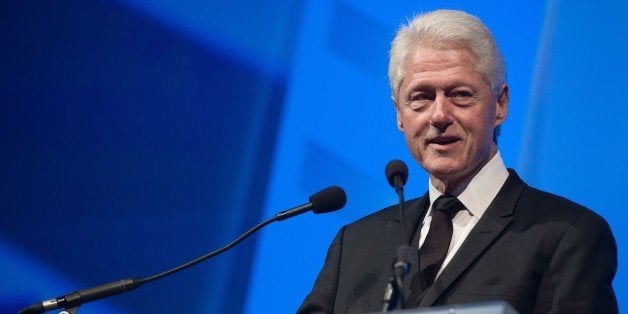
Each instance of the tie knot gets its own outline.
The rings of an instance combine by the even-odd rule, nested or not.
[[[436,199],[432,207],[432,211],[440,211],[445,213],[451,219],[456,213],[464,208],[464,206],[455,196],[449,195],[442,195]]]

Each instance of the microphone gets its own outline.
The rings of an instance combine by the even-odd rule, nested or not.
[[[387,163],[385,169],[385,173],[388,183],[394,188],[398,195],[399,205],[399,220],[401,224],[402,237],[406,237],[406,233],[404,221],[404,197],[403,192],[405,184],[408,178],[408,169],[406,164],[402,160],[396,159]],[[404,239],[404,242],[409,243],[410,239]]]
[[[403,188],[408,178],[408,169],[405,163],[400,160],[396,159],[391,161],[386,165],[385,172],[386,177],[390,185],[399,193],[399,190],[403,190]]]
[[[342,188],[335,186],[330,186],[310,196],[308,203],[281,212],[251,228],[227,245],[191,261],[169,270],[153,276],[141,279],[125,279],[78,291],[59,297],[35,303],[19,312],[21,314],[27,314],[44,313],[45,311],[62,308],[67,309],[75,308],[85,303],[101,299],[133,290],[141,286],[146,283],[160,279],[197,264],[226,251],[238,244],[252,234],[267,225],[275,221],[280,221],[306,212],[311,210],[316,214],[331,212],[341,209],[346,203],[347,198],[345,192]]]
[[[386,312],[399,306],[400,310],[404,308],[403,285],[403,279],[408,272],[411,266],[412,250],[409,244],[411,240],[407,238],[404,216],[404,199],[403,190],[408,178],[408,169],[406,164],[402,160],[396,159],[387,163],[385,170],[385,174],[388,182],[395,190],[398,196],[399,204],[398,208],[401,236],[402,234],[402,243],[398,248],[392,265],[393,273],[390,278],[386,290],[384,294],[382,312]]]
[[[337,186],[330,186],[314,194],[309,197],[309,203],[304,204],[288,210],[279,213],[275,215],[275,219],[279,221],[304,213],[311,210],[316,214],[325,213],[337,210],[345,206],[347,198],[344,190]]]

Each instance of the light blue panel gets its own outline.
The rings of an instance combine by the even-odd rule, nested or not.
[[[620,265],[614,284],[620,304],[620,312],[627,310],[628,280],[625,269],[626,243],[628,238],[624,191],[627,187],[628,169],[628,142],[624,135],[628,113],[628,100],[625,94],[628,65],[627,51],[628,25],[625,19],[628,3],[615,1],[550,1],[543,44],[537,67],[535,87],[532,94],[525,148],[522,157],[522,167],[526,169],[523,174],[533,185],[567,197],[596,211],[610,223],[617,241]]]
[[[293,66],[269,186],[264,215],[268,217],[280,210],[306,202],[309,195],[328,185],[341,185],[348,193],[348,205],[339,212],[316,216],[308,214],[267,227],[259,237],[256,260],[253,266],[246,308],[247,313],[293,313],[309,291],[322,265],[329,244],[339,227],[396,201],[396,196],[384,178],[384,166],[390,159],[401,158],[410,166],[410,177],[406,191],[407,198],[419,197],[426,191],[427,177],[408,153],[402,134],[397,131],[387,78],[388,48],[397,26],[413,13],[442,7],[461,8],[477,15],[493,29],[507,59],[512,94],[511,114],[500,138],[500,148],[509,166],[516,167],[528,99],[528,93],[544,11],[543,3],[531,4],[527,1],[491,1],[480,4],[466,4],[462,2],[424,1],[346,1],[308,1],[297,40]]]

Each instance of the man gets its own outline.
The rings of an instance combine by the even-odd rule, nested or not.
[[[397,32],[390,51],[389,77],[399,130],[404,133],[407,144],[414,158],[429,174],[429,191],[424,196],[406,203],[405,228],[408,234],[402,235],[396,205],[386,208],[342,228],[331,245],[323,268],[299,312],[350,313],[375,312],[382,310],[382,299],[391,271],[392,259],[398,246],[410,238],[415,257],[409,274],[405,276],[403,292],[406,308],[504,299],[521,313],[617,313],[618,309],[611,283],[617,267],[616,246],[608,224],[595,213],[566,199],[527,186],[514,171],[505,167],[497,147],[499,127],[507,117],[509,91],[506,83],[504,62],[489,30],[475,17],[460,11],[439,10],[416,17]],[[453,206],[447,210],[444,199]]]

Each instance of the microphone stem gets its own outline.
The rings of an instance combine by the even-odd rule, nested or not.
[[[406,232],[405,219],[404,220],[405,215],[404,194],[403,188],[397,188],[396,190],[398,197],[398,201],[399,205],[398,206],[399,220],[401,224],[402,239],[403,243],[408,243],[406,244],[410,245],[410,240]]]
[[[407,259],[408,253],[406,250],[403,255],[398,253],[398,258],[403,259],[403,267],[399,267],[395,266],[394,277],[395,277],[397,292],[397,304],[400,310],[404,308],[403,279],[404,278],[409,266],[409,262]],[[405,217],[404,192],[403,187],[399,187],[401,188],[396,189],[398,197],[399,203],[399,218],[401,226],[402,237],[403,245],[397,250],[403,250],[402,247],[407,243],[409,247],[411,241],[408,236],[406,230],[405,221]]]
[[[243,234],[230,243],[218,249],[186,263],[172,269],[163,272],[156,275],[139,280],[139,284],[143,284],[157,280],[195,265],[204,261],[223,252],[228,250],[238,244],[249,236],[265,226],[277,220],[275,216],[260,223],[248,230]]]
[[[27,308],[20,311],[21,314],[42,313],[50,309],[62,307],[68,309],[74,309],[82,304],[111,296],[133,290],[145,284],[173,274],[202,262],[210,258],[230,249],[263,227],[277,220],[277,216],[268,219],[258,224],[245,232],[230,243],[218,249],[172,269],[163,272],[143,279],[126,279],[113,282],[69,294],[60,299],[58,303],[53,307],[49,308],[41,303],[34,304]]]
[[[394,187],[396,192],[398,196],[398,201],[399,205],[398,209],[399,217],[399,221],[401,225],[402,239],[402,243],[410,245],[410,240],[407,234],[405,225],[404,200],[404,186],[405,182],[400,175],[396,175],[393,179]]]
[[[230,243],[212,252],[210,252],[200,257],[181,265],[174,268],[153,276],[139,280],[140,284],[144,284],[168,276],[185,269],[193,266],[201,262],[211,258],[235,246],[242,241],[247,238],[258,230],[269,224],[273,222],[278,219],[276,217],[272,217],[261,222],[245,232],[238,237]]]
[[[409,247],[411,239],[407,234],[405,224],[405,210],[403,184],[399,176],[394,178],[395,190],[398,196],[398,200],[399,204],[398,209],[401,234],[402,244],[397,251],[396,261],[393,266],[393,273],[390,278],[384,296],[384,303],[382,309],[382,313],[385,313],[392,309],[404,309],[403,283],[403,279],[410,265],[408,259],[410,247]]]

